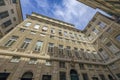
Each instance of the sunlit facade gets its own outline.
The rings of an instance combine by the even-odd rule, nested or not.
[[[99,51],[101,51],[101,46],[104,50],[105,45],[104,47],[102,44],[100,46],[97,42],[99,38],[100,37],[96,37],[94,40],[89,38],[87,31],[81,31],[75,28],[72,24],[61,21],[44,16],[36,13],[32,13],[32,15],[27,15],[27,19],[26,19],[21,23],[14,28],[13,30],[3,37],[0,41],[0,80],[111,80],[118,79],[120,70],[118,65],[116,65],[120,63],[119,61],[119,57],[118,57],[114,55],[114,59],[112,57],[107,61],[105,61],[104,57],[100,54],[106,54],[106,56],[109,52],[104,53]],[[95,21],[101,21],[100,18],[105,21],[106,22],[110,21],[109,20],[109,19],[99,14],[96,14],[95,18],[98,19]],[[110,66],[114,61],[117,68],[117,72],[110,67]],[[119,43],[120,36],[118,35],[114,38],[118,40],[116,43]],[[120,29],[118,24],[115,23],[117,28],[115,28],[117,34],[118,29]],[[118,50],[117,52],[119,52],[119,49],[120,45],[116,44],[118,45],[116,49]],[[90,33],[95,33],[96,35],[96,32],[90,31]],[[94,24],[96,22],[94,22],[90,24]],[[98,47],[99,45],[100,49]],[[105,24],[100,24],[103,25]],[[119,53],[118,54],[120,57]]]
[[[18,24],[21,22],[22,22],[22,15],[20,3],[20,0],[0,0],[0,39],[2,37],[10,31]]]

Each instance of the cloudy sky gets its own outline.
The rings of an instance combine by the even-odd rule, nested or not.
[[[88,23],[90,21],[97,11],[102,12],[104,14],[105,14],[104,12],[98,9],[96,10],[89,7],[75,0],[21,0],[22,10],[24,19],[26,18],[26,14],[31,14],[31,12],[35,12],[49,17],[64,21],[70,23],[74,24],[77,29],[83,30]]]

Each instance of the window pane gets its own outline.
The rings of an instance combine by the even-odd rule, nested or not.
[[[33,23],[30,22],[28,22],[23,25],[27,27],[28,27]]]
[[[42,41],[37,41],[35,48],[35,51],[40,51],[41,48],[43,43]]]
[[[20,57],[18,56],[13,56],[10,62],[19,62],[20,61]]]
[[[39,29],[40,25],[35,25],[34,27],[35,29]]]
[[[13,42],[14,44],[18,38],[17,36],[13,36],[6,42],[8,43],[5,43],[6,48],[7,47],[12,46]]]
[[[120,33],[117,37],[116,35],[116,38],[119,42],[120,40]]]
[[[2,28],[5,28],[11,25],[12,24],[11,20],[9,20],[7,21],[2,24]]]
[[[26,38],[23,43],[21,47],[22,49],[26,49],[31,41],[31,39],[27,38]]]
[[[5,4],[4,0],[0,0],[0,6],[6,5]]]
[[[1,12],[0,15],[0,19],[2,19],[8,17],[9,15],[8,11],[3,11],[5,12]]]

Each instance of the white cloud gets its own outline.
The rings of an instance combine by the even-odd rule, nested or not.
[[[63,0],[62,5],[63,6],[59,5],[61,6],[55,5],[54,4],[55,11],[53,12],[55,17],[56,17],[67,22],[73,23],[76,27],[80,29],[84,29],[84,26],[88,23],[89,19],[91,19],[93,14],[93,10],[91,8],[84,5],[75,0]]]

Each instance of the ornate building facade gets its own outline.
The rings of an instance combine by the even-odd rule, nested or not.
[[[120,0],[76,0],[83,3],[91,7],[96,9],[97,8],[98,8],[112,15],[119,16],[120,18],[120,7],[119,3],[120,5]]]
[[[113,23],[115,27],[115,28],[111,27],[111,28],[116,31],[112,31],[115,32],[112,36],[111,34],[113,33],[107,33],[105,30],[109,29],[112,24],[108,24],[113,21],[108,18],[98,13],[97,13],[93,19],[89,24],[94,25],[98,22],[100,26],[108,26],[106,27],[104,31],[104,27],[103,28],[98,36],[92,38],[90,37],[93,33],[96,34],[96,32],[89,30],[93,28],[97,29],[93,26],[89,28],[87,25],[86,31],[81,31],[75,28],[72,24],[61,21],[44,16],[36,13],[32,13],[32,15],[27,15],[27,19],[18,25],[10,32],[0,40],[0,80],[114,80],[118,80],[120,75],[120,64],[119,66],[120,60],[119,61],[120,55],[120,45],[118,44],[120,41],[120,37],[118,33],[119,33],[120,25],[114,22]],[[107,37],[104,38],[110,38],[108,42],[104,43],[100,42],[99,41],[102,35]],[[109,51],[114,48],[115,46],[115,50]],[[106,52],[101,52],[105,50],[104,49],[108,51]],[[101,24],[101,21],[105,21],[105,22]],[[114,42],[110,43],[114,38]],[[97,28],[102,28],[102,27],[97,26]],[[116,51],[113,53],[112,55],[112,51]],[[115,44],[116,45],[112,46],[111,45]],[[94,21],[96,22],[91,22]]]
[[[18,24],[21,22],[22,22],[23,18],[22,20],[22,15],[20,3],[20,0],[0,0],[0,39],[2,37],[10,31]]]

